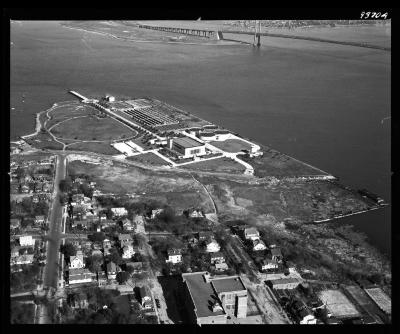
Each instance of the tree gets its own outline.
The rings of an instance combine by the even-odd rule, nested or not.
[[[129,273],[125,271],[120,271],[122,272],[117,273],[117,277],[116,278],[119,284],[123,284],[124,283],[129,279],[130,275]]]
[[[103,265],[103,257],[100,255],[95,255],[88,259],[88,267],[90,271],[95,273],[99,271],[101,268],[102,263]]]
[[[118,265],[121,263],[122,263],[122,259],[118,252],[119,251],[115,248],[111,248],[110,253],[110,260]]]
[[[65,243],[64,245],[60,245],[60,252],[64,254],[65,257],[75,256],[76,254],[76,250],[75,246],[70,243]]]
[[[93,242],[103,242],[105,238],[106,238],[104,233],[102,232],[96,232],[90,235],[88,235],[88,239]]]
[[[67,177],[67,178],[60,181],[59,183],[59,187],[60,191],[64,192],[65,193],[70,192],[72,189],[72,181],[70,177]]]
[[[16,170],[16,174],[19,181],[26,176],[26,172],[23,168],[19,167]]]

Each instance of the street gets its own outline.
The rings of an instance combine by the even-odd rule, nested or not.
[[[44,288],[57,288],[59,261],[59,249],[62,218],[62,206],[59,201],[59,182],[66,177],[66,157],[60,154],[57,155],[56,170],[56,174],[54,182],[54,191],[52,195],[52,204],[50,209],[49,222],[49,231],[47,235],[49,237],[49,241],[47,241],[47,261],[44,272],[43,284]]]

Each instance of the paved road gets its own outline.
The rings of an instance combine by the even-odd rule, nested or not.
[[[59,261],[59,249],[62,219],[62,206],[59,201],[59,187],[58,187],[60,180],[64,179],[66,175],[66,160],[65,156],[61,154],[57,154],[57,158],[56,173],[54,185],[54,192],[52,198],[53,201],[49,218],[49,232],[47,235],[49,239],[47,247],[47,261],[44,272],[43,287],[48,287],[57,288]]]

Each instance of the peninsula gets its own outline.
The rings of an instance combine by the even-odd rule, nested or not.
[[[141,308],[146,309],[147,297],[156,304],[151,322],[185,322],[210,323],[216,321],[246,323],[289,323],[298,321],[280,302],[277,284],[286,279],[285,288],[289,289],[292,283],[352,286],[366,280],[389,295],[391,291],[390,262],[370,245],[364,236],[337,222],[328,223],[338,218],[381,208],[388,204],[378,196],[367,191],[352,189],[341,184],[337,177],[310,165],[159,100],[147,97],[121,98],[110,96],[85,97],[81,92],[70,91],[78,100],[56,103],[49,109],[38,114],[36,132],[11,145],[15,182],[20,183],[22,179],[16,169],[22,161],[53,156],[51,170],[55,170],[53,202],[48,220],[50,236],[54,242],[48,243],[47,257],[51,258],[44,270],[44,286],[55,295],[66,299],[70,289],[81,284],[113,284],[118,280],[117,290],[130,289],[126,282],[140,272],[132,269],[126,277],[113,267],[117,262],[124,273],[135,253],[140,255],[148,271],[134,281],[152,281],[154,297],[144,287]],[[212,311],[203,305],[204,315],[186,316],[176,300],[171,291],[182,291],[182,283],[192,294],[201,278],[194,275],[204,275],[206,284],[202,289],[213,290],[223,300],[220,290],[234,281],[241,291],[237,298],[247,306],[237,306],[231,319],[225,302],[215,304]],[[107,266],[105,271],[94,266],[94,250],[86,251],[87,238],[95,244],[101,233],[101,262]],[[335,299],[339,290],[314,289],[320,300]],[[36,321],[50,321],[44,310],[50,307],[43,304]],[[222,263],[202,255],[217,252],[221,251]],[[352,309],[343,318],[359,318],[364,313]],[[175,274],[182,274],[183,281],[169,287]],[[225,277],[226,282],[217,277],[220,272],[241,277],[236,279]],[[388,322],[381,311],[376,311],[375,321]],[[66,245],[75,245],[83,251],[68,253]],[[140,250],[131,248],[132,238],[133,234]],[[119,254],[113,256],[114,238]],[[208,302],[194,296],[193,303]],[[63,314],[64,320],[73,321],[72,316]],[[83,262],[83,257],[89,257],[88,268]],[[203,239],[201,232],[214,234]],[[21,196],[15,188],[14,199]],[[247,237],[247,233],[254,233],[254,237]],[[54,262],[61,266],[61,270],[54,266]],[[210,271],[215,276],[207,279]],[[260,283],[265,292],[259,292]]]

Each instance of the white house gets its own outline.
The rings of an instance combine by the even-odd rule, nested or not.
[[[270,259],[266,259],[262,262],[261,269],[262,270],[269,270],[278,269],[278,265],[277,261]]]
[[[220,250],[220,246],[216,240],[211,238],[206,243],[206,251],[209,252],[219,252]]]
[[[130,259],[135,253],[135,252],[132,245],[127,245],[122,248],[123,251],[122,258],[126,259]]]
[[[133,225],[131,221],[127,218],[126,218],[122,221],[123,227],[124,229],[128,231],[132,231],[133,229]]]
[[[254,239],[252,240],[253,244],[253,250],[256,251],[262,251],[266,249],[267,248],[263,241],[259,239]]]
[[[215,270],[218,271],[224,271],[228,269],[228,265],[224,262],[220,262],[222,263],[215,263]]]
[[[250,240],[255,240],[260,238],[260,237],[259,233],[257,229],[253,227],[249,227],[251,228],[245,228],[244,233],[245,239]]]
[[[194,210],[190,212],[189,217],[194,218],[199,218],[204,217],[201,211],[202,210]]]
[[[35,216],[35,223],[38,224],[43,224],[45,221],[45,217],[42,215],[38,215],[40,216]]]
[[[122,216],[127,215],[128,212],[127,211],[124,207],[119,207],[117,208],[111,208],[111,210],[114,216]]]
[[[116,264],[113,262],[109,262],[106,267],[107,271],[107,275],[108,279],[115,279],[118,271]]]
[[[22,236],[19,238],[20,246],[34,246],[35,242],[35,240],[31,237],[33,236],[29,235],[27,236]]]
[[[167,253],[168,253],[168,258],[166,261],[167,263],[171,263],[175,264],[183,262],[182,261],[182,255],[180,250],[178,249],[169,249]]]
[[[79,269],[84,268],[85,265],[84,264],[83,254],[82,251],[77,251],[76,255],[70,257],[70,264],[69,268],[74,269]]]
[[[157,217],[157,215],[158,215],[163,212],[163,209],[154,209],[156,210],[152,210],[151,217],[151,219],[153,219]]]

